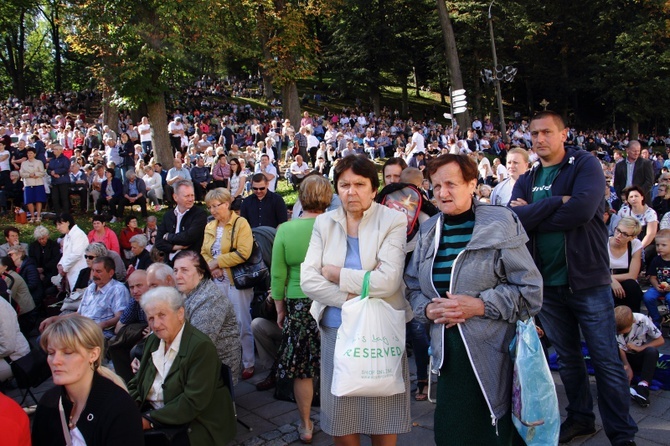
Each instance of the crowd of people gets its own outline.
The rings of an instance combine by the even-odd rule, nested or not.
[[[380,116],[353,108],[316,117],[306,112],[297,124],[272,111],[225,103],[229,88],[244,96],[252,82],[201,80],[188,90],[166,128],[175,157],[169,170],[153,160],[154,128],[146,116],[134,125],[130,115],[122,114],[115,129],[85,120],[94,94],[41,97],[26,103],[11,100],[0,112],[0,207],[24,206],[35,226],[31,245],[21,243],[21,229],[7,226],[0,250],[0,280],[2,344],[11,339],[15,348],[0,357],[0,381],[11,378],[10,362],[28,354],[27,339],[39,332],[57,387],[40,401],[33,425],[34,443],[136,444],[164,435],[164,427],[186,428],[174,435],[193,444],[225,444],[236,436],[231,386],[256,374],[256,359],[270,366],[270,374],[256,385],[261,391],[291,379],[300,418],[298,433],[304,444],[313,441],[310,407],[318,392],[321,406],[321,428],[341,445],[358,444],[360,434],[372,435],[374,444],[396,444],[398,434],[410,431],[408,354],[400,357],[405,392],[383,397],[336,396],[331,393],[338,328],[343,324],[341,306],[362,293],[365,273],[370,272],[368,293],[403,313],[417,371],[415,400],[426,401],[429,373],[439,371],[435,431],[436,444],[521,444],[510,417],[512,362],[505,353],[519,321],[536,315],[543,337],[559,355],[561,377],[568,396],[568,419],[561,425],[560,442],[594,432],[594,416],[582,357],[580,329],[594,364],[604,429],[613,445],[634,444],[636,426],[629,414],[630,399],[648,407],[653,355],[663,343],[661,304],[670,287],[670,168],[663,138],[632,139],[602,132],[579,132],[565,126],[560,115],[544,111],[529,121],[510,122],[508,135],[499,135],[488,118],[463,131],[431,120],[405,120],[385,108]],[[265,289],[237,288],[232,271],[250,258],[263,228],[272,228],[270,280]],[[394,182],[419,197],[419,209],[409,209],[381,198]],[[250,308],[256,294],[266,297],[276,309],[270,319],[252,318]],[[276,189],[282,177],[298,191],[298,200],[291,213]],[[46,304],[61,291],[71,306],[45,318]],[[54,215],[58,242],[43,222],[46,205]],[[86,235],[76,220],[91,218],[94,228]],[[638,279],[644,270],[651,287],[644,293]],[[70,200],[74,195],[81,202],[76,216]],[[124,221],[118,234],[107,224]],[[170,206],[159,221],[154,212]],[[434,370],[428,371],[429,346]],[[643,301],[650,317],[639,313]]]

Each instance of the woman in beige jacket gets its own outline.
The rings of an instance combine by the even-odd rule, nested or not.
[[[46,202],[46,195],[44,185],[45,170],[44,165],[40,160],[36,159],[36,150],[29,146],[26,151],[28,159],[21,164],[20,175],[24,183],[24,203],[26,204],[31,215],[30,222],[40,223],[41,219],[42,203]],[[38,209],[35,215],[35,204]]]

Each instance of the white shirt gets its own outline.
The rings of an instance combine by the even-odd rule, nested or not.
[[[161,409],[164,405],[163,384],[179,351],[181,341],[185,324],[184,324],[174,339],[167,351],[165,341],[161,339],[158,349],[152,353],[152,361],[156,369],[156,375],[153,383],[147,395],[147,399],[154,409]]]
[[[6,160],[0,161],[0,171],[6,171],[10,170],[10,154],[7,150],[3,148],[0,152],[0,157],[7,156]]]
[[[298,178],[303,178],[305,174],[305,172],[309,170],[307,163],[303,161],[301,165],[297,165],[299,164],[297,162],[293,162],[290,167],[290,172]]]
[[[150,142],[152,139],[151,128],[150,124],[141,124],[137,126],[137,130],[140,136],[140,141],[143,142]],[[150,132],[146,133],[142,133],[147,130]]]
[[[271,164],[269,164],[263,169],[259,163],[255,169],[255,173],[267,173],[275,176],[269,183],[268,181],[268,190],[275,192],[277,179],[277,171],[275,167]]]
[[[613,257],[610,247],[610,243],[607,243],[608,251],[610,262],[610,269],[629,269],[628,258],[628,249],[618,258]],[[631,241],[631,257],[638,251],[642,248],[642,242],[636,238]]]
[[[500,183],[502,181],[507,177],[508,173],[506,167],[501,164],[499,164],[496,169],[496,174]]]
[[[414,132],[412,135],[412,141],[415,145],[412,151],[411,150],[411,154],[419,152],[425,152],[425,140],[423,136],[420,132]]]

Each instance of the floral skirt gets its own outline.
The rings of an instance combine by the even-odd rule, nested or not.
[[[318,325],[309,312],[312,301],[308,298],[303,299],[286,299],[286,307],[287,315],[284,322],[283,336],[278,355],[278,368],[277,375],[279,379],[286,378],[312,378],[320,374],[320,342]]]

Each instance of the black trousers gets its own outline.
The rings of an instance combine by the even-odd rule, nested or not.
[[[615,307],[622,305],[628,306],[633,312],[639,313],[643,294],[639,284],[634,279],[631,279],[620,282],[625,293],[625,298],[619,298],[613,295]]]
[[[117,216],[117,208],[120,202],[120,198],[114,197],[108,201],[104,195],[101,195],[99,199],[97,200],[95,208],[100,214],[105,206],[109,206],[110,210],[110,214],[115,217]]]
[[[655,372],[659,354],[657,348],[653,347],[649,347],[639,353],[626,353],[626,356],[634,372],[640,375],[641,379],[651,384]]]
[[[122,219],[125,207],[130,205],[134,205],[136,204],[140,206],[142,216],[145,217],[147,216],[147,202],[146,197],[143,196],[136,199],[134,203],[124,197],[120,201],[118,207],[118,212],[117,216]]]
[[[82,186],[73,186],[71,185],[69,189],[69,196],[80,196],[80,211],[85,213],[87,206],[88,195],[86,187]]]
[[[57,214],[62,212],[69,213],[69,183],[62,184],[51,185],[51,195],[54,212]]]

